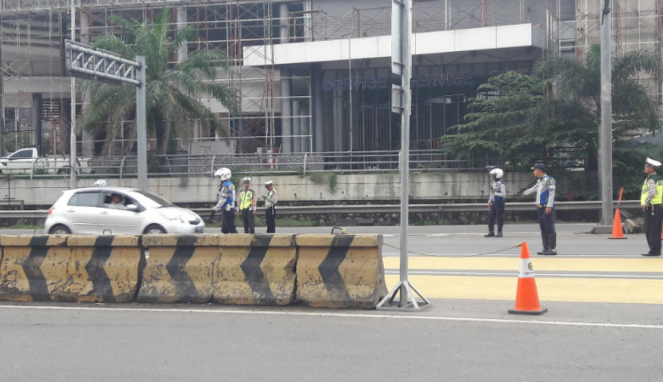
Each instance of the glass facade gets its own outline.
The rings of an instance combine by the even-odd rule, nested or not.
[[[324,151],[359,151],[396,150],[400,148],[400,116],[391,112],[391,85],[394,79],[389,68],[368,68],[349,71],[349,69],[322,70],[322,80],[312,85],[321,87],[323,128],[324,136]],[[492,76],[511,70],[527,73],[531,71],[533,61],[511,61],[476,64],[422,65],[415,66],[411,83],[412,95],[411,149],[437,149],[440,136],[451,133],[450,128],[462,122],[467,110],[465,99],[476,95],[476,88]]]

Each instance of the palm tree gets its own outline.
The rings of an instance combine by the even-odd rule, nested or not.
[[[619,140],[638,130],[657,131],[661,126],[657,101],[651,94],[656,90],[657,82],[662,73],[661,63],[655,55],[644,51],[633,51],[613,58],[612,83],[613,128],[614,139]],[[601,85],[600,60],[600,45],[593,45],[587,55],[586,64],[573,58],[564,56],[549,57],[537,63],[533,74],[548,82],[555,83],[554,101],[563,104],[582,108],[587,114],[592,115],[597,127],[600,121],[601,107],[600,101]],[[647,81],[639,81],[638,76],[655,79],[650,85],[654,88],[647,89]]]
[[[168,146],[175,136],[186,139],[191,136],[191,124],[196,120],[208,131],[216,131],[224,136],[228,135],[226,125],[205,105],[196,98],[207,94],[231,110],[236,109],[235,96],[224,86],[214,83],[217,67],[227,68],[226,55],[217,50],[199,51],[189,55],[185,60],[174,66],[172,63],[180,46],[193,38],[192,28],[186,26],[172,36],[169,27],[169,9],[164,8],[150,24],[127,20],[117,17],[112,17],[111,22],[120,27],[120,35],[107,35],[96,42],[95,47],[117,53],[127,59],[134,60],[137,55],[145,55],[147,68],[147,118],[148,132],[157,138],[157,154],[163,154],[174,149],[173,145]],[[104,153],[108,153],[113,141],[124,127],[124,121],[135,119],[136,98],[134,86],[115,86],[97,82],[86,81],[82,87],[91,93],[91,105],[82,113],[81,122],[83,128],[106,137]],[[131,138],[135,139],[136,131],[133,127]]]

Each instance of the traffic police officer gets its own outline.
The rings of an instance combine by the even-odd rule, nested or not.
[[[277,193],[273,186],[273,182],[274,181],[270,180],[264,183],[267,190],[267,194],[260,197],[265,200],[266,216],[267,233],[275,233],[275,213],[276,205],[278,201]]]
[[[663,207],[662,203],[663,195],[663,178],[656,173],[656,168],[661,167],[661,162],[647,158],[645,165],[644,172],[648,175],[643,184],[641,196],[641,203],[644,213],[644,219],[646,235],[649,248],[649,252],[641,254],[643,256],[661,256],[661,236],[663,221]]]
[[[532,187],[524,191],[523,196],[536,192],[536,199],[537,215],[540,226],[541,234],[544,250],[536,253],[540,255],[556,255],[555,211],[554,207],[556,184],[554,179],[545,173],[545,165],[542,163],[537,163],[533,168],[534,175],[538,178],[537,183]]]
[[[506,192],[506,188],[502,179],[504,171],[496,167],[489,172],[492,177],[491,187],[488,204],[490,209],[490,212],[488,221],[489,233],[483,236],[486,237],[503,237],[502,231],[504,218],[504,212]],[[494,229],[494,225],[497,218],[497,223],[498,231],[495,235]]]
[[[232,175],[231,170],[227,168],[220,168],[215,172],[215,176],[220,182],[219,191],[217,196],[218,200],[217,204],[213,208],[214,211],[222,211],[222,233],[226,234],[233,233],[237,233],[235,222],[235,187],[230,179]]]
[[[255,234],[255,220],[256,210],[255,195],[254,191],[250,189],[251,181],[251,177],[246,177],[242,180],[243,186],[243,190],[239,194],[239,210],[237,215],[242,218],[244,229],[244,233],[248,233]]]

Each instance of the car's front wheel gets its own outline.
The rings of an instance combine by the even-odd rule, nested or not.
[[[50,229],[49,234],[61,235],[70,234],[71,234],[71,230],[67,227],[63,225],[59,224]]]
[[[153,225],[149,225],[144,231],[144,234],[149,234],[147,235],[156,234],[165,234],[166,232],[166,230],[162,227],[161,226],[156,224],[151,224]]]

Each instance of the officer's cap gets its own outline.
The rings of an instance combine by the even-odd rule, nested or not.
[[[532,168],[532,170],[537,169],[542,170],[540,171],[545,171],[545,165],[542,163],[536,163]]]
[[[649,158],[647,158],[645,165],[648,166],[655,167],[659,167],[663,164],[662,163],[653,159]]]
[[[273,180],[268,180],[270,181],[267,181],[263,184],[266,186],[274,185],[273,184]]]
[[[246,177],[242,179],[242,183],[248,183],[250,184],[251,183],[251,179],[250,177]]]

